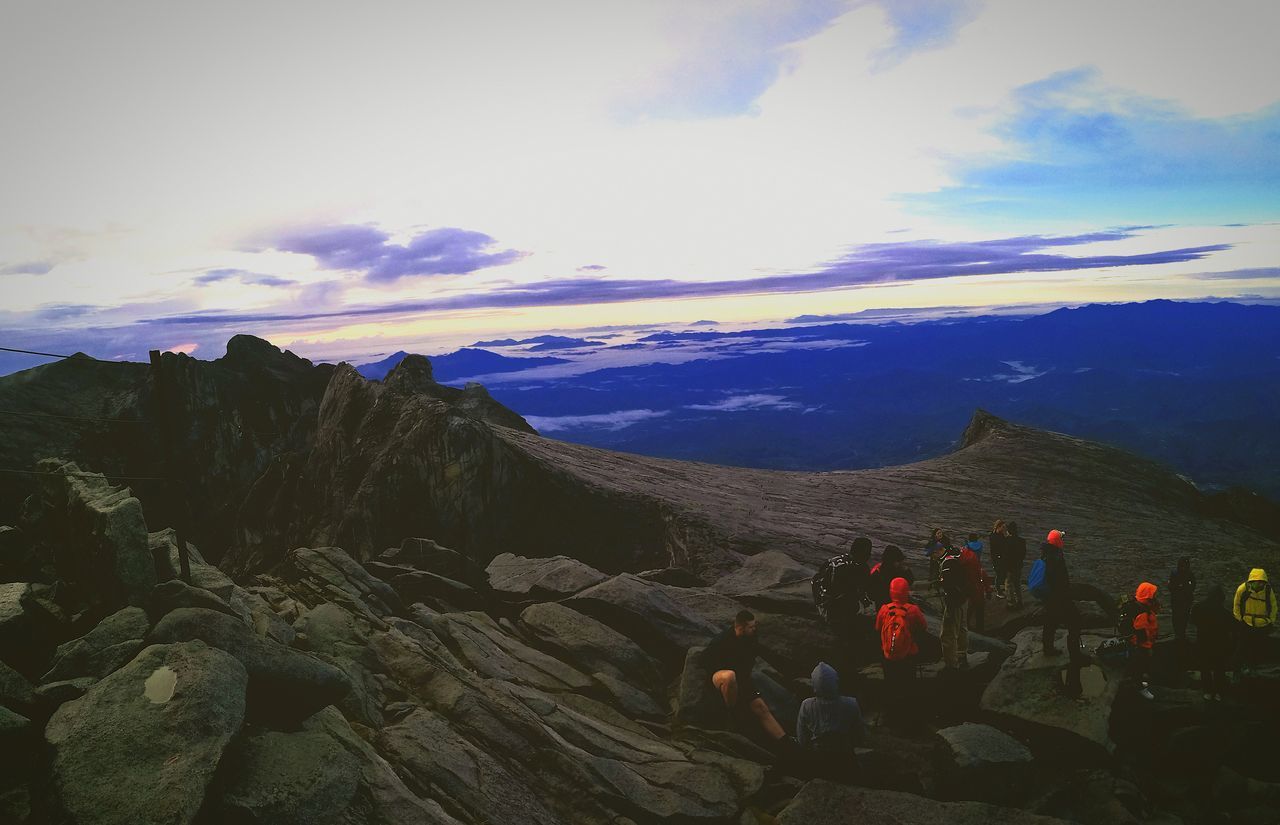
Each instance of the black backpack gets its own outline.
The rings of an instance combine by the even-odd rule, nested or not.
[[[967,597],[969,588],[968,573],[964,568],[961,559],[961,550],[953,548],[948,548],[939,560],[938,572],[944,595],[948,601],[958,601]]]

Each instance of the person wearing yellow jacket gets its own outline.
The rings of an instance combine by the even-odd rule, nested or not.
[[[1264,569],[1255,567],[1250,573],[1248,579],[1237,588],[1233,602],[1233,613],[1236,620],[1242,623],[1243,636],[1242,647],[1244,672],[1250,676],[1263,657],[1267,636],[1276,622],[1279,605]]]

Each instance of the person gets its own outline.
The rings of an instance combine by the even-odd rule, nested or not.
[[[881,639],[882,664],[886,691],[886,709],[890,723],[902,725],[913,705],[919,648],[916,638],[927,633],[927,621],[920,608],[910,601],[910,583],[905,577],[897,577],[890,584],[890,601],[881,607],[876,619],[876,630]]]
[[[1236,624],[1226,606],[1225,593],[1220,586],[1214,585],[1207,593],[1204,599],[1194,605],[1189,619],[1196,627],[1196,653],[1201,675],[1203,697],[1206,701],[1211,700],[1221,701],[1226,687],[1226,674],[1230,661]]]
[[[1158,623],[1157,612],[1159,607],[1156,601],[1157,586],[1149,582],[1143,582],[1138,587],[1135,594],[1135,602],[1132,609],[1131,634],[1129,638],[1129,663],[1130,677],[1139,689],[1137,693],[1145,699],[1152,700],[1154,696],[1150,689],[1150,675],[1152,651],[1158,631]]]
[[[971,576],[970,589],[970,599],[967,616],[968,628],[978,633],[985,633],[985,602],[991,595],[990,582],[982,565],[983,544],[977,534],[970,533],[965,547],[974,554],[976,563],[967,568]]]
[[[1004,557],[1005,557],[1008,534],[1008,528],[1003,519],[997,519],[994,523],[988,538],[993,571],[995,575],[995,597],[1005,599],[1007,572]]]
[[[873,547],[868,537],[858,537],[852,541],[848,552],[829,559],[812,579],[812,593],[819,612],[839,642],[850,663],[856,665],[863,659],[863,648],[867,647],[871,632],[871,622],[875,607],[868,593],[870,571],[867,564]]]
[[[1080,658],[1081,619],[1071,596],[1071,582],[1064,554],[1065,532],[1057,529],[1050,531],[1041,547],[1041,558],[1045,564],[1044,622],[1042,633],[1043,653],[1047,656],[1057,655],[1062,652],[1055,646],[1057,629],[1065,625],[1067,632],[1067,648],[1070,658]]]
[[[754,716],[761,728],[771,740],[781,740],[786,735],[752,681],[752,673],[758,653],[757,621],[749,610],[741,610],[736,615],[733,626],[718,634],[707,646],[704,657],[712,672],[712,684],[722,696],[726,707],[732,712],[744,710]]]
[[[950,540],[946,533],[940,528],[933,528],[924,548],[924,553],[928,562],[929,595],[934,596],[938,590],[938,567],[939,561],[946,550],[950,545]]]
[[[1007,535],[1003,544],[1002,561],[1005,575],[1007,604],[1010,610],[1022,610],[1022,572],[1027,550],[1026,540],[1020,536],[1017,522],[1009,522],[1006,527]]]
[[[1187,625],[1194,601],[1195,581],[1188,556],[1178,560],[1176,569],[1170,574],[1169,589],[1175,638],[1181,648],[1187,644]]]
[[[939,560],[939,580],[943,595],[942,645],[945,666],[949,671],[967,667],[968,639],[967,612],[974,595],[974,585],[981,573],[976,556],[966,545],[958,549],[950,546]]]
[[[899,546],[891,544],[885,547],[880,562],[871,569],[869,589],[878,609],[891,601],[891,586],[893,579],[904,578],[910,586],[914,581],[914,575],[906,562],[905,555]]]
[[[1241,649],[1243,660],[1242,672],[1246,675],[1253,675],[1265,652],[1266,638],[1277,621],[1278,602],[1270,585],[1266,571],[1262,568],[1253,568],[1250,573],[1248,579],[1237,588],[1233,602],[1233,616],[1242,626],[1243,631]]]
[[[863,717],[856,698],[841,695],[837,670],[821,660],[812,671],[811,680],[814,695],[801,703],[797,721],[795,740],[820,775],[832,779],[849,778],[856,770],[856,746],[860,743],[864,730]]]

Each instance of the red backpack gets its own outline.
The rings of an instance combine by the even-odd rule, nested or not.
[[[907,607],[891,602],[887,607],[887,611],[881,630],[881,644],[883,657],[887,661],[897,661],[907,658],[913,645],[911,632],[906,621]]]

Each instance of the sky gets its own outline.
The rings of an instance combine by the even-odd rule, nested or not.
[[[401,348],[440,353],[485,338],[600,327],[634,330],[712,320],[728,327],[893,307],[1061,305],[1160,298],[1280,300],[1280,49],[1280,4],[1270,2],[723,0],[186,3],[11,0],[0,5],[0,104],[5,112],[0,176],[0,346],[141,361],[152,348],[219,358],[230,335],[250,332],[310,358],[366,360]],[[0,373],[33,365],[41,359],[0,353]]]

